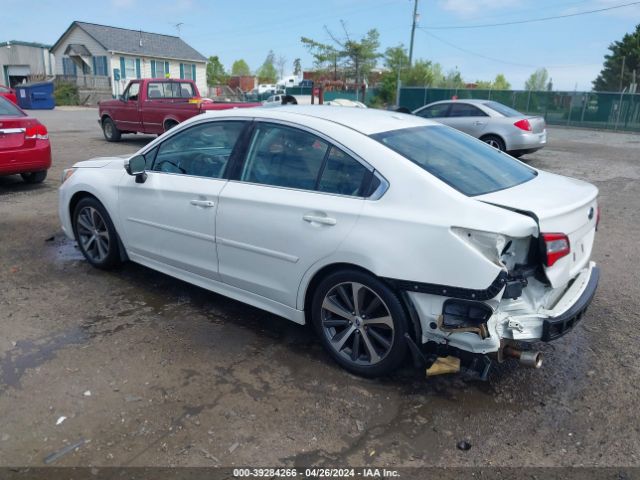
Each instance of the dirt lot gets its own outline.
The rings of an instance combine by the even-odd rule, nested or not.
[[[55,163],[45,184],[27,187],[18,177],[0,178],[0,465],[42,465],[47,456],[84,439],[82,447],[52,462],[56,465],[227,465],[368,465],[551,466],[555,465],[640,466],[640,364],[638,360],[640,295],[640,136],[551,128],[548,148],[525,158],[531,165],[594,182],[599,187],[603,216],[594,255],[602,268],[602,279],[594,304],[574,332],[551,344],[541,346],[546,360],[542,370],[527,370],[509,362],[492,371],[490,382],[479,383],[452,376],[426,380],[409,368],[388,379],[373,381],[353,377],[333,364],[306,328],[131,263],[109,274],[90,268],[73,243],[62,236],[57,215],[57,189],[62,169],[89,157],[134,152],[153,137],[129,137],[117,145],[104,142],[92,109],[33,112],[49,127]],[[456,443],[465,438],[472,446],[467,452],[456,449]]]

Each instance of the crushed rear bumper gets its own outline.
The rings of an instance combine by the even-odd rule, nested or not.
[[[587,284],[581,295],[571,307],[563,313],[557,316],[548,318],[543,321],[543,328],[541,340],[547,342],[558,338],[569,332],[582,318],[595,295],[599,281],[600,275],[600,270],[597,266],[593,266],[591,270],[591,274]]]

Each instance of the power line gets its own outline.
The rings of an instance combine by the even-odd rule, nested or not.
[[[424,27],[417,27],[425,34],[453,48],[468,54],[481,58],[503,64],[529,68],[540,68],[542,65],[536,65],[519,63],[493,57],[469,50],[454,44],[432,33],[425,30]],[[565,65],[550,65],[546,68],[574,68],[580,66],[586,66],[597,65],[595,64],[569,64]]]
[[[614,6],[591,10],[567,14],[530,19],[496,23],[469,25],[461,25],[422,27],[421,28],[429,30],[440,30],[463,29],[469,29],[495,27],[531,23],[566,18],[590,14],[602,12],[636,5],[640,5],[640,1],[637,1]]]

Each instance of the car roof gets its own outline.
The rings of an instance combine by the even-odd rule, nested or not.
[[[287,120],[304,124],[304,117],[311,117],[341,125],[366,135],[407,128],[431,125],[440,125],[436,122],[412,115],[397,112],[374,109],[354,108],[320,105],[289,105],[276,108],[261,108],[225,110],[218,113],[227,116],[253,117],[262,119]],[[218,112],[207,112],[206,115],[216,115]]]
[[[429,105],[445,103],[466,103],[480,105],[485,104],[488,102],[492,102],[492,100],[484,99],[450,99],[448,100],[443,100],[435,102],[430,103]]]

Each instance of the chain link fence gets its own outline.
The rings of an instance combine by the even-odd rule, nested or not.
[[[455,97],[459,99],[483,99],[497,101],[529,115],[538,115],[544,117],[546,124],[640,132],[640,94],[597,92],[578,92],[503,90],[427,88],[421,87],[401,87],[399,105],[413,110],[432,102],[451,99]]]

